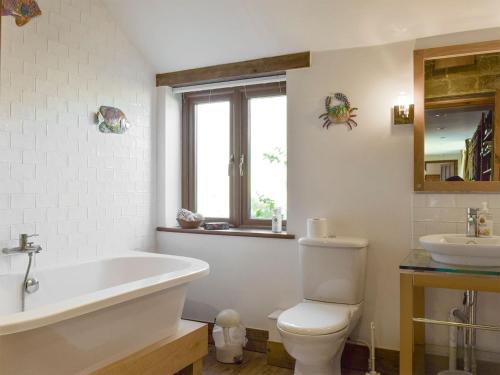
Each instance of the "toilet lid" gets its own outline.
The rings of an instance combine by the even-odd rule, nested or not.
[[[279,316],[277,324],[280,329],[292,333],[304,335],[323,335],[338,332],[348,327],[353,311],[353,307],[348,305],[316,302],[303,302],[285,311]]]

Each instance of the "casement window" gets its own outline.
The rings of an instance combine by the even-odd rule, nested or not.
[[[280,207],[286,216],[287,188],[287,146],[286,142],[287,128],[286,83],[280,82],[270,84],[221,89],[183,94],[183,163],[182,196],[183,206],[189,210],[201,213],[208,221],[227,221],[236,226],[269,227],[274,208]]]

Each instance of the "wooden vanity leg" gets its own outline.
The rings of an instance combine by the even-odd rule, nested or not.
[[[400,276],[400,375],[409,375],[413,374],[413,347],[414,343],[413,326],[414,299],[413,286],[413,275],[401,273]]]
[[[422,287],[413,287],[413,317],[425,317],[425,289]],[[421,323],[412,323],[414,324],[413,328],[414,332],[414,344],[419,345],[425,345],[425,324]]]

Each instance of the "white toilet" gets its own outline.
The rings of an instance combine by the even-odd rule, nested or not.
[[[299,239],[302,282],[304,301],[285,311],[278,317],[277,326],[287,351],[296,361],[294,375],[341,375],[341,356],[347,338],[359,320],[362,309],[365,279],[365,271],[368,241],[364,239],[340,238],[303,238]]]

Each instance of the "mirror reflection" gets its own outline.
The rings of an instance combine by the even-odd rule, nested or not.
[[[497,92],[500,87],[500,53],[473,55],[431,60],[425,62],[425,157],[424,161],[425,173],[425,181],[500,181],[500,164],[495,155],[496,143],[500,137],[500,133],[496,131],[499,122],[495,120],[495,103],[498,98]]]

